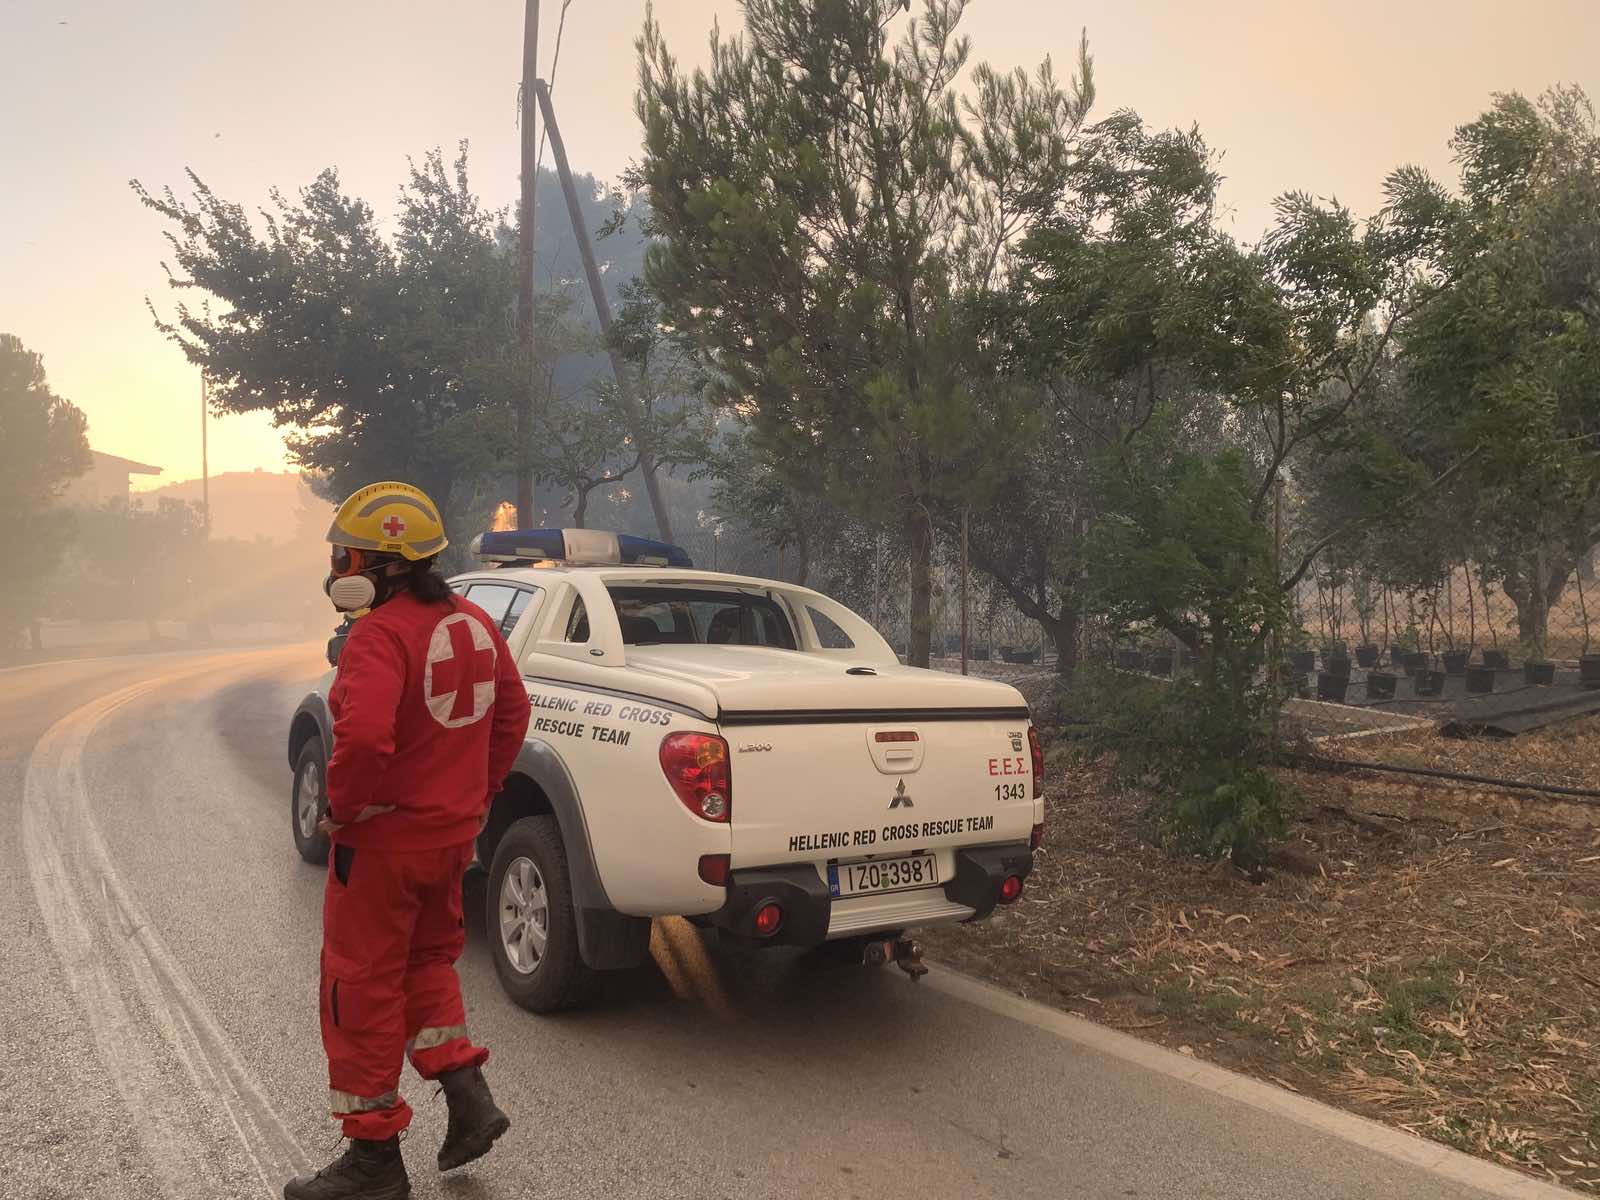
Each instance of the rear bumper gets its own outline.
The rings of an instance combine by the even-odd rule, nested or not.
[[[733,871],[723,906],[703,919],[708,923],[752,944],[813,946],[835,937],[951,920],[970,920],[988,916],[1000,902],[1000,888],[1009,875],[1025,879],[1032,868],[1032,853],[1026,843],[955,849],[953,877],[941,888],[886,894],[842,902],[837,907],[814,863]],[[783,910],[783,922],[775,934],[763,937],[755,931],[755,914],[772,902]]]

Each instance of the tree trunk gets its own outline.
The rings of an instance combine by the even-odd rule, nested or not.
[[[1522,560],[1515,571],[1508,572],[1502,582],[1502,589],[1516,609],[1520,648],[1525,657],[1535,659],[1549,658],[1549,612],[1564,590],[1577,556],[1553,555],[1542,547]],[[1559,562],[1552,564],[1551,558],[1558,558]]]
[[[808,581],[810,560],[809,549],[809,541],[806,531],[802,526],[796,529],[796,550],[797,554],[796,575],[794,582],[800,586],[806,586]]]
[[[1078,611],[1064,606],[1058,615],[1036,618],[1057,649],[1057,674],[1069,677],[1074,673],[1079,655],[1079,644],[1081,632],[1081,619]]]
[[[933,529],[929,513],[920,503],[912,502],[905,516],[905,530],[910,556],[910,592],[908,664],[923,668],[929,665],[931,642],[931,609],[932,587],[931,564],[933,541]]]

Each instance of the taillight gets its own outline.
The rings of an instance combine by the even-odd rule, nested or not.
[[[1023,879],[1015,874],[1005,878],[1000,887],[998,897],[1001,904],[1010,904],[1014,902],[1021,896],[1023,889]]]
[[[728,743],[720,736],[695,732],[681,732],[667,735],[662,741],[659,754],[661,766],[672,788],[689,811],[700,818],[726,824],[732,816],[731,773]]]
[[[1040,848],[1044,839],[1044,834],[1045,828],[1042,823],[1033,825],[1030,836],[1030,850],[1036,850]]]
[[[1032,761],[1033,784],[1032,797],[1037,798],[1041,796],[1044,773],[1044,755],[1036,727],[1030,725],[1028,729],[1028,735]]]
[[[709,854],[700,856],[698,863],[698,875],[706,883],[713,886],[725,886],[729,878],[731,866],[731,856],[727,854]]]
[[[757,934],[763,937],[771,936],[777,932],[782,925],[783,917],[782,909],[777,903],[769,901],[761,906],[756,913],[754,919],[754,927]]]

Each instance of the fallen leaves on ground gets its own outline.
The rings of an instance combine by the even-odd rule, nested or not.
[[[1145,839],[1140,800],[1115,788],[1103,766],[1064,770],[1047,806],[1047,840],[1022,901],[987,923],[924,931],[930,954],[1038,1000],[1343,1106],[1478,1155],[1600,1196],[1600,839],[1595,830],[1496,825],[1482,830],[1417,819],[1379,830],[1308,803],[1290,840],[1324,866],[1318,875],[1280,874],[1254,885],[1228,867],[1175,858]],[[1518,749],[1438,750],[1479,764],[1558,753],[1532,742]],[[1600,721],[1580,724],[1600,744]]]

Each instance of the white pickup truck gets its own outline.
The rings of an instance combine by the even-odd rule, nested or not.
[[[873,961],[917,954],[902,934],[913,927],[983,917],[1020,895],[1042,832],[1042,757],[1025,702],[1008,684],[902,666],[885,640],[845,606],[795,584],[696,570],[676,547],[597,531],[549,530],[484,535],[475,543],[487,569],[455,577],[451,585],[500,622],[534,706],[524,749],[489,815],[477,852],[488,873],[486,925],[500,980],[517,1003],[543,1013],[582,1003],[598,971],[639,965],[649,954],[650,918],[676,915],[747,944],[821,946]],[[327,843],[316,833],[332,731],[325,700],[331,673],[296,710],[287,747],[294,772],[291,815],[297,847],[308,862],[325,860]]]

